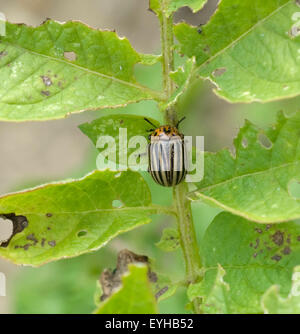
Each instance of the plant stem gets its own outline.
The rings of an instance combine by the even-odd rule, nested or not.
[[[187,184],[184,182],[173,188],[173,197],[177,214],[178,227],[181,247],[183,252],[186,268],[186,279],[187,283],[194,283],[198,280],[201,267],[201,261],[193,221],[190,201],[186,198],[187,190]],[[171,97],[175,89],[175,85],[169,75],[171,71],[174,71],[173,32],[173,19],[171,15],[168,19],[164,14],[164,8],[162,8],[162,13],[160,18],[161,24],[162,64],[163,62],[163,77],[164,91],[167,98]],[[174,126],[177,122],[178,119],[175,107],[165,110],[165,119],[166,123]],[[194,313],[200,313],[199,300],[195,299],[193,302]],[[162,7],[164,4],[164,0],[162,0]]]
[[[173,196],[177,213],[178,231],[179,229],[180,242],[183,253],[184,258],[186,267],[186,280],[188,284],[192,283],[196,283],[199,279],[200,270],[202,266],[194,226],[190,201],[186,198],[187,190],[187,184],[184,182],[173,188]],[[200,305],[199,300],[194,300],[193,303],[194,313],[200,313]]]
[[[174,57],[173,46],[174,42],[173,33],[173,19],[172,14],[168,19],[163,12],[160,19],[161,23],[161,40],[162,50],[163,78],[163,82],[164,92],[167,99],[170,98],[175,88],[175,84],[169,76],[170,72],[174,71]],[[173,107],[171,109],[165,110],[166,114],[165,118],[169,125],[173,125],[177,124],[177,115]],[[161,2],[164,3],[164,0]]]

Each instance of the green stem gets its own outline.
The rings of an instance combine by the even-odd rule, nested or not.
[[[184,182],[173,188],[173,196],[177,213],[177,218],[181,247],[182,249],[186,267],[186,280],[188,284],[195,283],[199,280],[199,276],[202,265],[201,262],[198,246],[193,220],[191,206],[191,202],[186,198],[187,192],[187,184]],[[200,303],[197,298],[193,303],[194,313],[200,313]]]
[[[161,40],[162,50],[163,78],[163,82],[164,92],[167,99],[171,97],[175,89],[175,85],[170,76],[170,72],[174,71],[174,56],[173,47],[174,43],[173,30],[173,19],[172,15],[168,18],[162,13],[160,18],[161,24]],[[173,107],[166,110],[166,115],[165,117],[169,124],[174,126],[177,122],[177,115]],[[164,1],[161,2],[164,4]]]
[[[190,201],[187,198],[187,183],[182,183],[173,188],[173,199],[175,202],[175,207],[177,214],[178,227],[180,238],[181,247],[183,252],[186,268],[186,281],[189,283],[194,283],[198,281],[201,267],[201,261],[193,221]],[[175,85],[169,75],[171,71],[174,71],[174,54],[173,47],[174,43],[173,38],[173,19],[171,15],[168,19],[164,14],[164,0],[162,0],[162,13],[160,18],[161,26],[162,61],[163,67],[163,77],[164,91],[167,98],[171,97],[175,89]],[[171,107],[165,111],[165,119],[166,123],[174,126],[177,122],[178,118],[175,108]],[[200,307],[199,300],[195,299],[193,303],[194,313],[200,313]]]

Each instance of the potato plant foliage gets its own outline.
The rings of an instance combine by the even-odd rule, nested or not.
[[[163,232],[161,241],[157,244],[160,249],[171,252],[181,248],[185,260],[186,272],[183,282],[189,301],[188,310],[198,313],[300,313],[299,271],[300,261],[300,201],[290,187],[300,181],[300,112],[288,116],[282,111],[278,115],[276,124],[263,130],[247,120],[234,140],[235,154],[226,149],[215,153],[205,152],[205,172],[202,180],[194,184],[181,184],[173,189],[173,206],[153,204],[149,187],[143,176],[135,171],[94,171],[81,179],[52,183],[0,197],[0,215],[12,220],[14,227],[12,238],[0,246],[0,256],[17,264],[35,266],[97,250],[119,235],[151,222],[153,215],[165,214],[178,223]],[[154,100],[167,124],[178,119],[177,105],[188,98],[188,92],[195,82],[209,79],[214,85],[215,93],[231,102],[266,102],[300,95],[300,48],[299,23],[300,3],[295,0],[221,0],[216,11],[207,23],[199,29],[186,23],[173,24],[173,13],[181,7],[188,6],[195,13],[204,7],[206,0],[150,0],[149,6],[161,24],[162,55],[142,54],[134,50],[127,38],[121,38],[114,32],[97,30],[78,22],[59,23],[50,19],[37,27],[6,23],[6,35],[0,37],[0,121],[52,120],[83,111],[121,107],[144,100]],[[159,313],[159,302],[175,293],[177,283],[157,273],[149,275],[151,264],[133,262],[120,280],[118,289],[101,302],[103,286],[98,289],[95,313]],[[129,135],[147,136],[143,110],[139,109],[135,115],[116,114],[104,116],[80,126],[81,131],[95,144],[99,135],[117,137],[120,124],[127,128]],[[196,239],[193,226],[202,222],[192,218],[191,201],[202,201],[223,211],[216,216],[207,229],[201,241]],[[134,65],[151,67],[161,63],[163,74],[162,90],[155,90],[139,82],[134,73]],[[174,67],[174,53],[185,55],[183,66]],[[152,121],[160,124],[154,115]]]

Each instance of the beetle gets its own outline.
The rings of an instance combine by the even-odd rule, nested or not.
[[[176,186],[184,180],[187,172],[186,167],[186,155],[184,141],[184,135],[177,130],[179,125],[185,118],[184,116],[175,126],[163,125],[158,128],[146,118],[144,119],[155,128],[147,130],[151,132],[149,136],[150,143],[148,145],[148,157],[149,161],[148,170],[154,181],[160,185],[167,187]]]

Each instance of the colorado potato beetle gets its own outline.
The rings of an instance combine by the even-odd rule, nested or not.
[[[183,118],[178,122],[176,126],[164,125],[157,128],[146,118],[144,119],[155,128],[148,131],[151,132],[149,136],[150,143],[148,145],[148,154],[149,164],[148,171],[156,183],[166,187],[176,186],[184,180],[186,175],[186,163],[184,139],[184,135],[179,132],[178,127],[180,123],[185,119]]]

